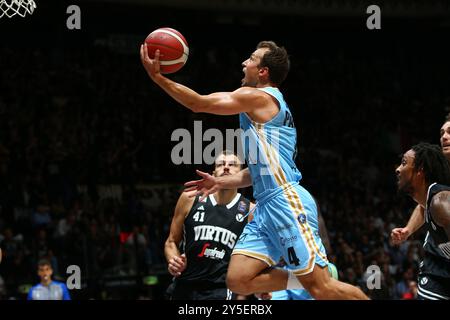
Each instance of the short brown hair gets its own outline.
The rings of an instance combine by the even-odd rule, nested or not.
[[[275,42],[271,41],[262,41],[257,45],[257,49],[263,48],[267,48],[270,50],[264,54],[264,55],[261,59],[260,66],[269,68],[269,80],[276,85],[279,86],[286,78],[290,68],[290,62],[289,57],[285,48],[283,47],[279,47]]]

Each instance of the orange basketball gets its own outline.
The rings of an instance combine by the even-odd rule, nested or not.
[[[173,73],[181,69],[187,61],[189,53],[188,43],[182,34],[176,30],[171,28],[159,28],[149,34],[145,40],[148,50],[148,54],[151,59],[153,59],[157,48],[160,52],[160,72],[166,74]]]

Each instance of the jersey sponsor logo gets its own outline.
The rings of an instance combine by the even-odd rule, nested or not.
[[[441,251],[446,258],[450,259],[450,241],[448,242],[439,244],[438,246]]]
[[[202,205],[198,208],[196,209],[198,210],[205,210],[203,205]]]
[[[280,237],[280,242],[282,246],[286,246],[284,245],[291,242],[293,242],[297,241],[297,237],[295,234],[294,236],[286,237],[288,238],[284,237]]]
[[[198,257],[204,257],[213,259],[218,260],[223,259],[226,253],[224,249],[223,249],[219,251],[216,247],[212,249],[209,248],[210,244],[211,243],[205,243],[199,255],[198,253]]]
[[[299,218],[297,218],[300,223],[303,224],[306,222],[306,215],[302,213],[297,217]]]
[[[195,241],[200,241],[202,240],[219,242],[227,246],[231,249],[233,249],[237,238],[236,234],[224,228],[219,227],[215,226],[205,225],[204,225],[194,227],[195,237]]]
[[[236,215],[236,220],[239,222],[243,222],[244,220],[244,215],[239,213],[237,214]]]

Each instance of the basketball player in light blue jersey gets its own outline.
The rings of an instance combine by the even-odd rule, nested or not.
[[[215,177],[200,171],[196,171],[203,179],[186,183],[187,192],[194,191],[191,195],[200,194],[204,197],[221,189],[241,188],[252,185],[257,203],[253,221],[247,224],[234,249],[227,275],[227,285],[231,291],[245,295],[255,293],[304,288],[316,299],[367,299],[366,295],[358,288],[331,278],[327,269],[328,263],[325,250],[318,234],[316,205],[311,195],[298,182],[302,176],[295,164],[296,142],[296,131],[290,110],[278,88],[286,77],[289,70],[289,60],[286,50],[277,46],[273,41],[264,41],[259,43],[255,51],[242,63],[244,75],[241,88],[231,92],[218,92],[207,95],[201,95],[189,88],[167,78],[160,73],[159,51],[156,50],[154,59],[149,58],[146,43],[141,46],[141,61],[151,79],[176,101],[194,112],[202,112],[220,115],[240,115],[240,125],[244,131],[242,142],[248,167],[236,174],[224,177]],[[274,267],[281,258],[285,260],[289,270]]]

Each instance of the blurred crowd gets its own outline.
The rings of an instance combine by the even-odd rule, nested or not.
[[[163,245],[168,232],[171,216],[183,182],[194,177],[194,165],[174,165],[170,159],[172,147],[171,134],[177,128],[192,129],[194,120],[203,120],[203,128],[235,129],[239,126],[237,116],[223,117],[191,113],[167,97],[149,81],[135,54],[117,52],[110,48],[93,44],[83,47],[38,47],[22,51],[15,47],[0,48],[0,245],[4,254],[0,269],[0,298],[24,298],[20,286],[36,283],[36,262],[43,257],[50,259],[57,279],[65,279],[67,266],[75,264],[81,266],[89,298],[109,298],[101,293],[107,277],[144,276],[150,274],[166,275]],[[397,193],[394,170],[399,154],[420,140],[438,143],[439,128],[450,103],[450,95],[445,87],[450,81],[448,52],[414,46],[408,40],[383,50],[375,45],[367,52],[356,46],[349,36],[346,42],[335,38],[327,45],[310,36],[302,47],[292,39],[284,43],[292,56],[292,71],[282,89],[292,109],[298,130],[299,144],[298,164],[303,174],[303,183],[317,198],[328,229],[332,248],[329,258],[338,267],[340,279],[360,286],[375,299],[412,299],[416,297],[415,282],[422,253],[423,233],[419,233],[400,246],[392,246],[388,237],[393,227],[405,225],[414,204]],[[189,63],[172,78],[190,86],[202,93],[234,90],[240,83],[242,62],[253,49],[255,44],[241,43],[232,48],[226,43],[208,43],[192,48]],[[370,265],[378,266],[382,273],[381,289],[367,290],[367,269]],[[151,186],[145,195],[138,187],[143,185]],[[101,192],[105,187],[112,192]]]

